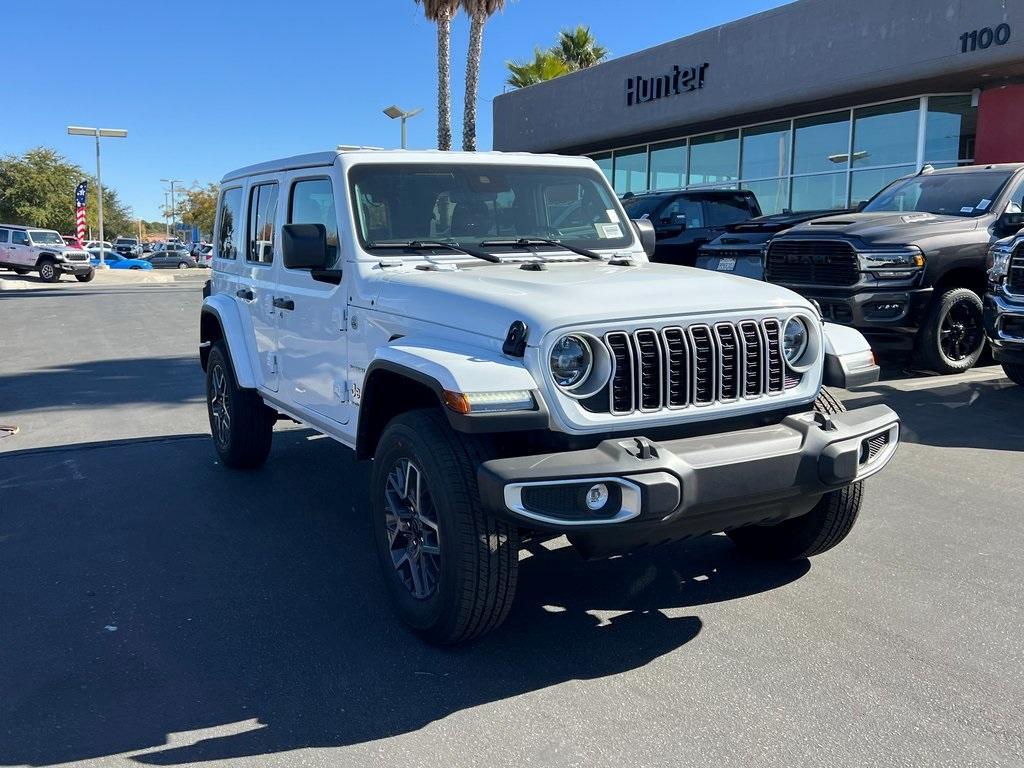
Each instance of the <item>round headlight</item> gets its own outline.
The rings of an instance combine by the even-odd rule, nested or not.
[[[807,327],[803,320],[797,317],[792,317],[786,323],[783,334],[783,350],[785,358],[788,364],[793,365],[803,354],[807,347],[808,341],[808,332]]]
[[[593,364],[593,356],[590,346],[585,339],[575,335],[564,335],[556,341],[552,349],[550,357],[550,366],[553,378],[557,385],[563,389],[570,390],[581,385],[586,379]]]

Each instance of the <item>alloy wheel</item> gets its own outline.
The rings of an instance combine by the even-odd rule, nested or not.
[[[225,447],[229,444],[231,420],[229,409],[227,377],[222,366],[216,365],[213,369],[211,375],[211,395],[210,406],[214,435],[219,445]]]
[[[948,360],[956,362],[966,359],[975,353],[983,341],[982,317],[973,303],[963,298],[951,305],[941,323],[939,337],[941,351]]]
[[[401,581],[416,599],[427,599],[437,591],[440,575],[440,535],[436,511],[423,474],[419,467],[408,458],[397,459],[388,474],[385,489],[385,524],[392,564]]]

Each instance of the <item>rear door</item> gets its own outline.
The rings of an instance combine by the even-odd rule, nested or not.
[[[279,387],[279,370],[278,341],[280,314],[272,304],[277,272],[276,263],[280,261],[279,246],[279,209],[280,185],[275,177],[262,177],[251,182],[246,195],[246,239],[243,270],[235,293],[243,312],[248,312],[264,385],[275,393]]]
[[[0,264],[9,262],[9,252],[10,232],[11,231],[0,227]]]
[[[348,388],[346,324],[346,283],[352,275],[345,273],[339,285],[313,280],[308,269],[286,269],[282,263],[278,271],[278,285],[274,292],[280,317],[279,352],[283,377],[282,397],[340,425],[350,421],[352,408]],[[293,173],[287,180],[287,190],[282,190],[282,200],[287,200],[283,223],[320,223],[326,227],[330,261],[335,269],[341,269],[345,260],[339,244],[339,207],[335,202],[344,200],[344,190],[335,188],[327,168],[318,173],[310,170]]]
[[[11,230],[11,241],[9,247],[10,263],[28,267],[33,267],[35,264],[35,259],[29,241],[27,233],[23,230],[16,230]]]

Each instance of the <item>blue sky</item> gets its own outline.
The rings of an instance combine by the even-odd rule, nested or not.
[[[94,169],[94,146],[88,138],[66,136],[68,124],[127,128],[129,138],[106,140],[103,150],[103,177],[142,218],[159,219],[163,196],[160,177],[203,183],[218,180],[225,171],[260,160],[334,147],[340,143],[398,146],[399,126],[380,112],[392,102],[408,109],[423,106],[425,113],[409,121],[409,147],[428,148],[436,145],[435,33],[412,0],[378,0],[366,4],[343,0],[248,0],[104,1],[37,0],[4,4],[4,29],[23,31],[4,37],[4,107],[0,112],[0,154],[18,153],[40,144],[50,145],[88,170]],[[478,136],[481,150],[491,148],[491,99],[504,90],[505,60],[528,58],[535,45],[549,46],[560,28],[586,23],[615,57],[783,4],[777,0],[724,0],[713,4],[682,0],[510,0],[486,27],[480,89]],[[461,146],[462,89],[469,24],[462,14],[453,26],[452,46],[455,146]]]

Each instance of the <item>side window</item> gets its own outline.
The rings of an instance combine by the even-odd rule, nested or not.
[[[266,183],[251,187],[248,216],[248,241],[246,261],[262,264],[271,264],[273,260],[278,193],[278,183]]]
[[[704,228],[702,204],[698,201],[680,197],[668,204],[658,216],[658,223],[667,225],[684,224],[689,229]]]
[[[741,195],[733,199],[714,199],[707,201],[706,219],[709,226],[723,226],[748,220],[753,216],[753,212],[749,200]]]
[[[219,231],[216,241],[216,249],[218,257],[226,259],[236,259],[241,248],[243,227],[241,216],[242,194],[241,188],[232,188],[223,191],[219,214]]]
[[[339,245],[336,208],[331,180],[323,178],[299,180],[292,185],[288,216],[288,223],[322,223],[326,229],[328,254],[328,264],[333,266],[338,259]]]
[[[15,245],[28,245],[28,239],[27,235],[24,231],[18,230],[14,230],[12,233],[11,243]]]
[[[0,243],[4,243],[8,242],[9,231],[4,229],[0,229]]]
[[[1015,182],[1009,195],[1005,212],[1010,213],[1019,213],[1024,212],[1024,175],[1020,179]]]

